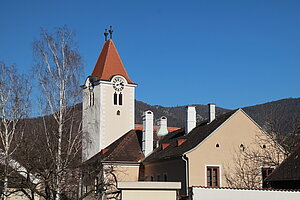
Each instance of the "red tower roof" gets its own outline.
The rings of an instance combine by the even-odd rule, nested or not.
[[[103,47],[99,57],[92,73],[92,76],[96,76],[101,80],[110,80],[112,76],[117,75],[121,75],[126,78],[127,82],[129,83],[133,83],[129,77],[124,66],[116,48],[112,40],[111,39],[107,41],[106,41]]]

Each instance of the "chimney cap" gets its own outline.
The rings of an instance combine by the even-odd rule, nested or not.
[[[206,105],[216,105],[216,103],[209,103]]]
[[[196,107],[196,105],[189,105],[185,106],[186,108],[191,107]]]
[[[147,114],[151,114],[154,113],[150,110],[147,110],[143,112]]]

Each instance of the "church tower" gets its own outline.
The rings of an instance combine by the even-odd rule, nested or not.
[[[134,129],[134,116],[135,88],[136,86],[128,75],[119,55],[112,39],[108,39],[105,43],[91,75],[86,80],[83,86],[83,132],[84,136],[83,141],[82,157],[83,161],[87,160],[99,152],[131,129]]]

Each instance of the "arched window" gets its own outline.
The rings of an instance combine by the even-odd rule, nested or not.
[[[122,99],[123,101],[122,93],[120,93],[119,96],[119,105],[122,105]]]
[[[118,96],[116,92],[114,94],[114,105],[117,105]]]
[[[91,100],[92,98],[91,103],[92,101],[91,105],[94,105],[94,92],[92,92],[91,95]]]
[[[92,106],[94,105],[94,93],[93,89],[94,89],[93,85],[90,83],[89,87],[88,85],[89,95],[89,105]]]
[[[92,92],[90,92],[89,95],[89,105],[92,106]]]
[[[120,115],[120,110],[118,110],[116,114],[119,115]]]
[[[93,90],[89,90],[89,106],[93,106],[94,104],[94,91]]]

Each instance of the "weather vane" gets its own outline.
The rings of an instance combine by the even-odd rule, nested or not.
[[[108,33],[106,28],[104,34],[105,38],[105,41],[107,41],[107,39]]]

